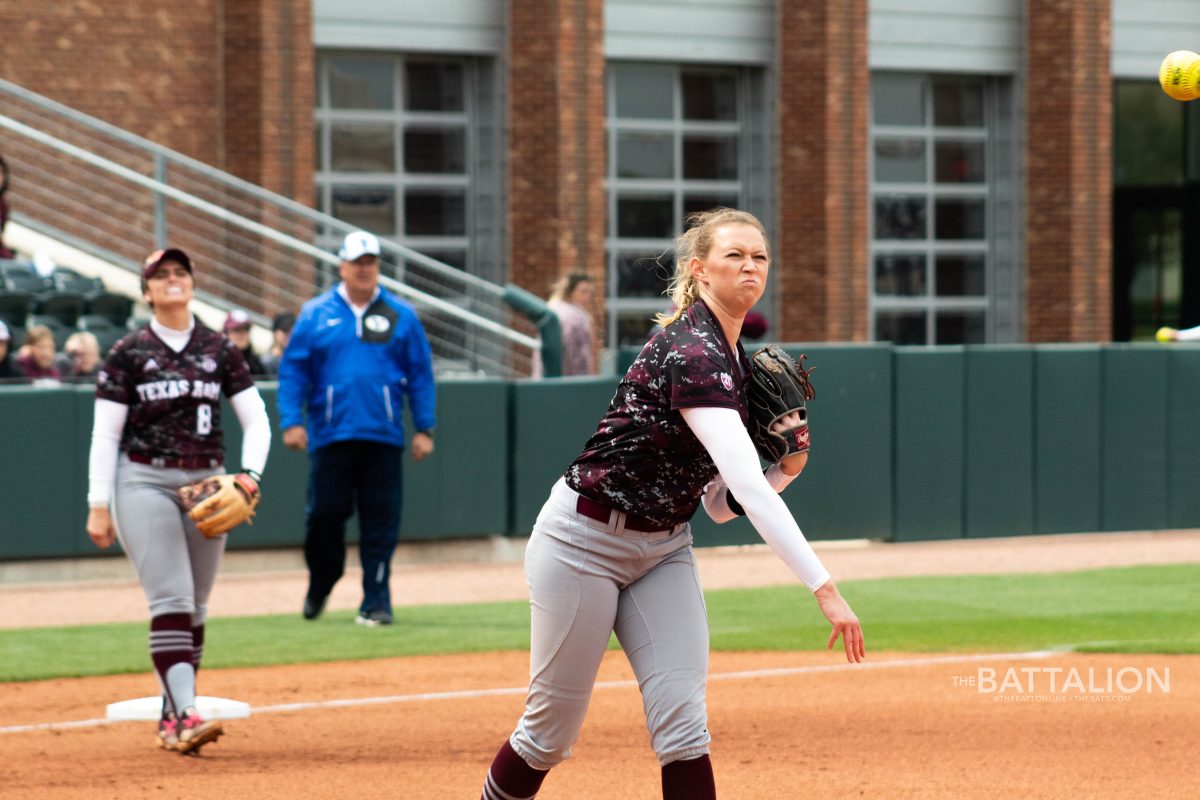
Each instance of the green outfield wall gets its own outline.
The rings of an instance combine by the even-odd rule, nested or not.
[[[787,348],[808,355],[818,395],[810,406],[813,445],[809,467],[783,496],[809,538],[864,538],[915,540],[1054,533],[1200,527],[1200,359],[1200,346],[1107,345],[980,346],[923,348],[822,344]],[[618,380],[598,377],[540,381],[448,380],[439,383],[437,451],[420,465],[405,460],[403,541],[527,535],[550,488],[591,434],[611,399]],[[87,455],[92,421],[92,389],[70,386],[58,388],[0,387],[0,560],[71,557],[97,554],[84,533]],[[273,383],[260,384],[276,431],[257,520],[230,538],[232,548],[295,547],[302,543],[309,458],[283,448],[279,440]],[[695,541],[702,546],[760,541],[745,519],[716,526],[701,511],[694,520]],[[241,434],[228,406],[223,410],[230,454],[239,452]]]
[[[1076,530],[1101,530],[1102,396],[1101,392],[1102,350],[1098,347],[1086,346],[1072,347],[1063,346],[1039,348],[1034,354],[1035,406],[1034,512],[1038,534]]]

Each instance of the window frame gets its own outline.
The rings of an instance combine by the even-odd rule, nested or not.
[[[478,185],[475,163],[481,157],[477,132],[480,67],[473,59],[455,54],[415,54],[388,51],[366,52],[323,48],[316,53],[315,76],[317,82],[314,115],[317,155],[314,190],[317,208],[332,214],[334,190],[344,187],[376,187],[390,189],[394,194],[391,231],[371,231],[422,252],[451,252],[460,256],[467,272],[477,272],[474,257],[478,246],[472,242],[472,233],[477,227],[474,218]],[[393,109],[375,110],[334,108],[330,101],[330,65],[339,58],[376,60],[392,65]],[[391,125],[395,168],[392,172],[340,171],[332,169],[332,130],[337,124],[370,124]],[[406,108],[406,66],[413,62],[455,63],[462,69],[463,109],[455,111],[414,111]],[[405,131],[431,129],[461,129],[463,145],[463,171],[459,173],[434,173],[408,172],[405,162]],[[405,202],[409,190],[460,193],[463,204],[463,230],[460,234],[410,235],[406,232]],[[327,249],[335,248],[341,240],[322,231],[319,245]],[[395,277],[403,280],[404,264],[394,265]]]
[[[605,182],[607,218],[605,230],[606,296],[606,347],[631,346],[636,343],[619,339],[620,320],[633,316],[644,316],[647,335],[653,327],[653,316],[670,308],[670,300],[666,295],[642,296],[621,294],[619,261],[634,254],[664,262],[664,290],[674,269],[672,254],[673,236],[682,227],[687,198],[706,195],[729,197],[731,205],[754,212],[769,228],[770,222],[763,208],[749,208],[748,198],[762,194],[761,187],[751,187],[753,163],[757,163],[748,148],[767,149],[768,141],[757,133],[767,128],[755,116],[763,113],[754,107],[755,97],[763,93],[764,71],[740,65],[614,61],[606,65],[605,148]],[[672,82],[672,105],[669,117],[651,118],[618,117],[617,76],[622,69],[651,70],[669,74]],[[695,72],[733,77],[736,94],[734,120],[689,120],[683,118],[683,74]],[[671,178],[619,177],[618,148],[621,133],[656,133],[670,135],[672,147]],[[736,177],[732,179],[690,179],[684,177],[684,140],[690,136],[736,137]],[[618,205],[623,198],[667,195],[671,197],[673,225],[671,235],[664,237],[632,237],[619,235]]]
[[[1013,235],[997,226],[997,195],[1002,181],[1013,181],[1013,167],[1001,164],[1000,144],[1012,119],[1002,119],[1002,93],[1012,87],[988,76],[875,72],[873,76],[902,77],[920,80],[923,116],[921,125],[876,124],[873,106],[868,134],[868,292],[869,338],[873,341],[888,341],[877,336],[879,316],[891,312],[924,312],[925,345],[937,344],[937,321],[940,314],[983,314],[984,343],[997,340],[997,248],[1000,238]],[[980,81],[983,105],[982,124],[969,126],[935,125],[934,83],[948,78]],[[925,201],[926,227],[924,237],[908,239],[876,239],[876,201],[882,198],[903,196],[920,197]],[[884,181],[877,178],[876,155],[878,141],[922,140],[925,176],[923,181]],[[879,294],[877,284],[877,260],[882,256],[919,254],[925,258],[924,294],[910,296]],[[937,182],[937,145],[943,142],[984,143],[983,182]],[[937,201],[958,198],[982,201],[984,234],[981,239],[937,239]],[[983,258],[983,294],[973,295],[939,295],[937,291],[937,257],[958,256]],[[1003,267],[1015,273],[1018,267],[1014,262]],[[1015,330],[1015,320],[1005,320],[1008,329]],[[1003,187],[1013,195],[1015,187]]]

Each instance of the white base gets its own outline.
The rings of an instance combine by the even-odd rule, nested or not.
[[[148,696],[109,704],[106,709],[106,718],[116,720],[158,721],[162,716],[162,696]],[[218,697],[196,696],[196,706],[200,714],[206,719],[236,719],[245,718],[250,715],[250,705],[244,702]]]

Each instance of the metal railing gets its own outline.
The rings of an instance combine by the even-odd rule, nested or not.
[[[339,260],[331,251],[354,226],[0,79],[0,149],[12,172],[9,200],[15,221],[133,272],[149,250],[168,244],[185,249],[197,262],[197,296],[222,308],[244,307],[262,325],[277,311],[293,310],[335,281]],[[531,375],[534,361],[541,358],[541,345],[532,323],[512,310],[513,286],[498,286],[383,237],[382,284],[414,305],[425,326],[439,372],[515,377]]]

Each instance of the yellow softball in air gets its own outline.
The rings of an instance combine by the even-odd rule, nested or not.
[[[1161,63],[1159,73],[1160,85],[1165,93],[1176,100],[1189,101],[1200,97],[1200,54],[1191,51],[1179,50],[1168,54]]]
[[[1155,337],[1158,342],[1169,342],[1174,340],[1176,332],[1176,329],[1169,327],[1162,327],[1156,332]]]

